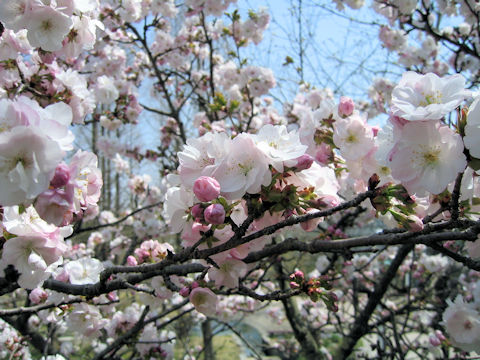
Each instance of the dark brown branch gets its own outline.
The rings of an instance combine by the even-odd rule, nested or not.
[[[43,304],[34,306],[22,307],[11,309],[0,309],[0,316],[10,316],[23,314],[36,313],[40,311],[57,307],[64,305],[68,305],[81,302],[85,300],[79,299],[75,299],[70,301],[59,304]]]
[[[373,312],[381,300],[388,288],[391,282],[395,276],[399,267],[410,252],[415,246],[411,244],[407,244],[402,246],[398,251],[394,259],[378,284],[377,282],[374,292],[369,296],[367,304],[355,321],[348,337],[344,338],[340,348],[334,358],[337,359],[346,359],[352,352],[357,341],[369,331],[368,322]]]
[[[343,252],[347,249],[358,247],[384,245],[390,246],[404,244],[425,244],[430,246],[431,243],[435,243],[452,240],[457,240],[474,241],[477,237],[477,230],[470,229],[466,231],[432,232],[426,233],[417,232],[419,233],[409,232],[397,233],[377,234],[355,238],[334,240],[329,241],[321,240],[314,240],[308,243],[294,238],[289,238],[280,243],[269,246],[259,251],[250,253],[243,261],[249,263],[255,262],[273,255],[279,255],[291,251],[298,251],[311,253],[328,252]]]

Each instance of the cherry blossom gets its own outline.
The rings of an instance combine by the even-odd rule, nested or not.
[[[64,269],[68,276],[70,283],[79,285],[96,283],[99,280],[100,274],[104,269],[103,264],[98,260],[94,258],[81,258],[81,259],[68,262],[64,265]]]
[[[69,32],[74,23],[71,18],[65,14],[49,6],[41,6],[30,13],[28,21],[26,24],[28,32],[27,36],[30,43],[33,47],[39,47],[46,51],[56,51],[62,49],[62,42],[64,38]]]
[[[189,297],[190,301],[194,306],[197,311],[202,313],[207,316],[214,316],[216,312],[217,297],[210,289],[201,287],[195,287],[190,293]]]
[[[426,190],[434,194],[442,192],[455,178],[457,174],[466,168],[466,160],[463,154],[463,145],[460,136],[447,127],[430,122],[410,123],[404,126],[401,133],[401,137],[395,144],[389,154],[389,165],[392,170],[392,176],[403,184],[410,193],[421,193]]]
[[[374,144],[373,135],[373,131],[358,114],[354,114],[346,118],[335,122],[335,130],[333,136],[333,140],[340,150],[342,156],[350,160],[357,160],[365,156],[370,151]]]
[[[29,12],[31,9],[32,0],[20,0],[18,1],[3,1],[0,5],[0,20],[9,28],[15,31],[21,30],[24,26]]]
[[[231,258],[223,261],[218,261],[219,268],[212,267],[208,270],[208,274],[211,280],[214,280],[217,287],[224,286],[232,289],[238,287],[239,279],[240,278],[246,275],[247,269],[247,265],[243,262],[239,260]]]
[[[54,172],[57,165],[62,159],[64,155],[59,146],[56,142],[42,135],[42,131],[37,131],[34,127],[16,126],[11,131],[0,133],[0,186],[3,190],[0,196],[0,204],[4,206],[9,206],[31,201],[42,192],[47,189]]]
[[[465,133],[464,142],[465,146],[469,151],[471,155],[477,158],[480,158],[480,146],[479,142],[480,130],[480,107],[479,103],[480,101],[480,97],[477,97],[470,106],[468,111],[467,118],[467,123],[465,127]]]
[[[415,121],[438,120],[457,107],[461,104],[463,100],[469,96],[469,92],[465,88],[465,78],[459,74],[441,78],[432,73],[424,75],[409,71],[403,74],[402,78],[397,86],[393,89],[392,96],[392,104],[391,111],[392,115],[397,116],[410,121]]]
[[[480,345],[478,341],[480,333],[480,324],[479,315],[472,305],[464,302],[461,296],[457,296],[454,302],[447,300],[448,307],[443,314],[443,318],[442,319],[446,330],[455,344],[465,350],[465,351],[478,350]]]
[[[3,248],[2,258],[0,260],[0,268],[4,270],[7,265],[13,265],[20,274],[18,281],[19,285],[25,288],[30,289],[37,287],[43,283],[63,261],[61,256],[66,249],[63,239],[58,231],[50,234],[39,234],[23,235],[15,237],[6,242]]]
[[[268,161],[264,154],[255,144],[254,140],[247,134],[241,134],[234,138],[231,144],[230,152],[215,169],[212,173],[212,177],[216,178],[221,187],[221,194],[228,199],[234,199],[239,198],[246,193],[256,193],[260,191],[261,186],[269,184],[271,180],[271,174],[268,167]]]
[[[276,126],[268,124],[261,128],[257,134],[253,138],[257,146],[266,156],[269,162],[277,171],[282,172],[284,163],[289,164],[294,164],[293,160],[303,155],[307,147],[301,143],[298,133],[293,131],[288,132],[286,127],[282,125]]]

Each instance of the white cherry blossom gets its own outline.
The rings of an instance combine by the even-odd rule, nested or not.
[[[68,262],[64,267],[65,270],[68,274],[70,283],[78,285],[91,284],[98,282],[100,278],[100,273],[104,270],[104,266],[98,259],[85,257],[80,259]]]
[[[71,18],[63,13],[48,6],[44,6],[40,9],[36,9],[29,17],[29,20],[26,24],[28,32],[27,36],[30,43],[33,47],[39,47],[46,51],[56,51],[62,49],[62,41],[69,32],[73,24],[73,22]]]
[[[465,80],[463,76],[458,74],[441,78],[434,74],[430,73],[423,75],[409,71],[404,73],[398,85],[393,89],[392,96],[392,104],[391,111],[392,115],[400,117],[406,120],[413,121],[438,120],[459,106],[470,94],[465,88]]]
[[[444,190],[450,182],[454,181],[458,173],[464,170],[467,164],[463,151],[463,144],[459,135],[449,128],[433,122],[421,122],[417,123],[411,122],[403,127],[400,137],[388,155],[389,165],[392,171],[393,178],[401,182],[411,194],[427,191],[437,195]]]
[[[279,172],[283,172],[283,168],[284,162],[288,162],[290,166],[294,165],[296,159],[305,153],[307,146],[301,143],[298,132],[294,131],[288,132],[286,126],[282,125],[278,126],[267,124],[261,128],[257,134],[252,137],[258,147],[267,157],[270,164]]]

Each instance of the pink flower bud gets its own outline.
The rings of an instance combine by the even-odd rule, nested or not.
[[[195,289],[195,288],[199,287],[199,285],[197,281],[195,281],[191,284],[190,288],[191,286],[191,289]]]
[[[147,250],[140,248],[136,248],[134,252],[137,257],[138,257],[138,261],[141,263],[145,262],[150,256],[150,252]]]
[[[191,210],[191,213],[195,220],[200,220],[203,218],[203,214],[204,210],[200,204],[197,204],[193,206]]]
[[[183,297],[188,297],[190,293],[190,289],[187,287],[182,288],[179,292],[179,294]]]
[[[293,289],[297,289],[301,286],[299,284],[293,281],[291,282],[290,283],[290,288]]]
[[[332,155],[332,151],[331,147],[327,144],[326,143],[322,143],[316,147],[315,160],[324,165],[328,164]]]
[[[409,215],[407,218],[408,226],[408,230],[415,232],[421,231],[423,229],[424,225],[422,221],[418,216],[414,215]]]
[[[352,99],[348,97],[343,96],[340,98],[340,102],[338,108],[338,112],[340,116],[345,117],[350,116],[353,112],[355,107],[354,103]]]
[[[48,295],[45,290],[44,290],[40,288],[36,288],[32,290],[29,295],[29,299],[34,303],[37,304],[43,303],[48,297]]]
[[[115,292],[111,292],[106,295],[106,296],[109,301],[118,301],[118,297],[116,293]]]
[[[56,57],[55,53],[41,50],[41,51],[38,52],[38,54],[42,62],[46,64],[52,64]]]
[[[203,202],[207,202],[212,200],[216,198],[220,195],[220,185],[217,180],[211,177],[206,176],[202,176],[196,179],[193,186],[193,191],[196,196],[199,200]]]
[[[70,170],[67,164],[63,163],[58,164],[55,170],[55,173],[51,181],[50,180],[50,185],[54,188],[59,188],[64,186],[69,182],[70,178]]]
[[[305,231],[309,232],[315,230],[317,227],[319,223],[323,221],[323,217],[319,217],[317,218],[311,219],[307,221],[300,223],[301,228]],[[314,209],[308,209],[306,213],[308,214],[311,213],[315,213],[319,211],[320,210]]]
[[[63,282],[68,282],[69,280],[69,276],[68,272],[64,269],[55,277],[55,281],[56,280]]]
[[[127,265],[131,266],[135,266],[139,264],[138,263],[135,257],[130,255],[130,256],[127,257]]]
[[[430,335],[429,340],[432,346],[437,346],[441,345],[441,341],[436,337],[435,336],[431,336]]]
[[[329,295],[330,299],[334,302],[338,302],[338,297],[334,292],[330,292]]]
[[[436,330],[435,333],[436,337],[441,341],[445,341],[446,339],[446,338],[440,330]]]
[[[308,154],[304,154],[298,158],[296,166],[295,166],[297,171],[301,171],[307,169],[309,169],[313,163],[314,159],[313,157]]]
[[[297,278],[302,279],[304,279],[304,273],[300,270],[295,270],[295,271],[292,275]]]
[[[205,209],[204,214],[205,221],[211,224],[223,224],[225,219],[225,211],[222,205],[218,204],[211,204]]]

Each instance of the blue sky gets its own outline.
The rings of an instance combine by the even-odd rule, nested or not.
[[[319,88],[328,87],[335,91],[338,95],[347,95],[357,98],[366,96],[366,91],[372,78],[380,76],[395,77],[400,74],[400,70],[384,61],[390,57],[386,50],[382,48],[378,39],[378,26],[365,24],[381,20],[372,10],[366,7],[358,11],[348,10],[342,16],[338,16],[322,8],[318,5],[311,5],[312,0],[302,0],[302,18],[303,46],[305,53],[303,64],[303,79]],[[272,68],[279,79],[299,81],[300,77],[294,68],[300,65],[299,56],[299,26],[292,14],[299,14],[299,0],[239,0],[237,6],[244,11],[264,7],[268,8],[272,17],[270,26],[265,33],[264,40],[256,49],[249,48],[253,55],[255,63]],[[288,67],[282,66],[287,54],[295,59],[295,64]],[[294,86],[290,85],[285,92],[285,97],[291,97]],[[323,1],[330,8],[334,8],[330,1]],[[351,20],[348,17],[355,17],[359,22]]]

